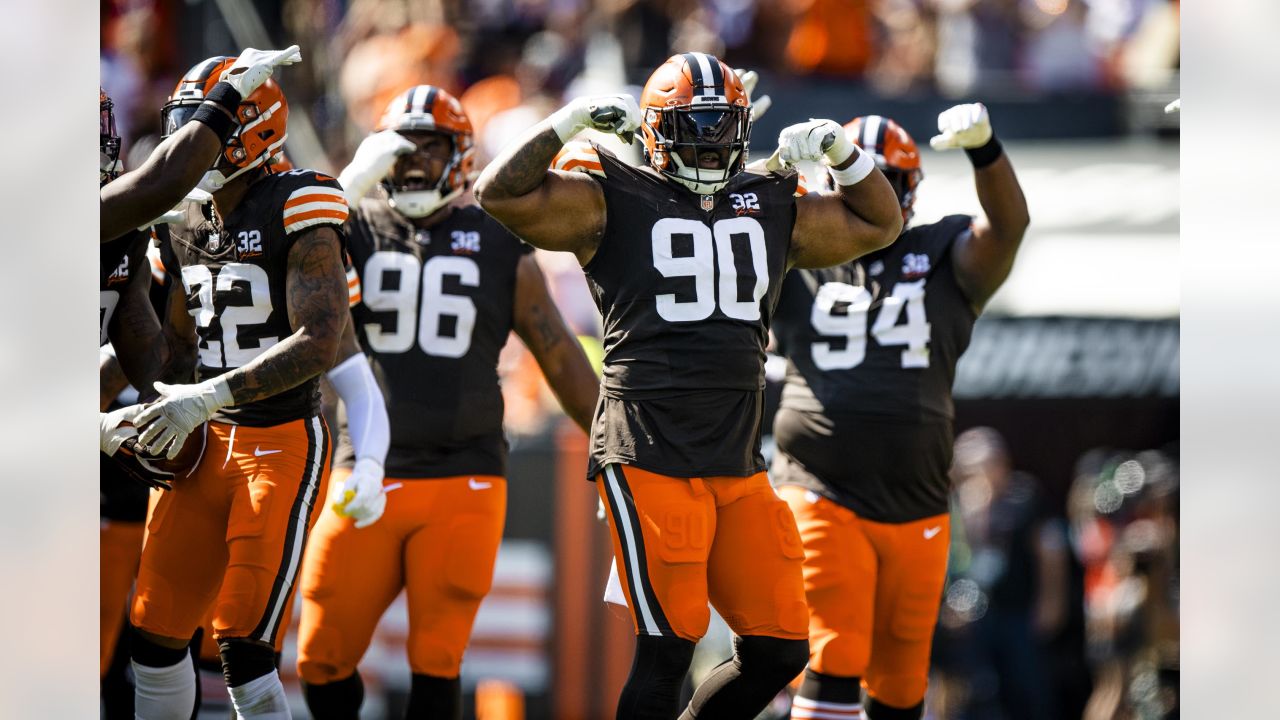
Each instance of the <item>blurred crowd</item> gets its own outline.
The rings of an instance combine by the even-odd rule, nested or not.
[[[733,66],[759,69],[776,83],[790,77],[835,78],[865,85],[884,95],[1009,96],[1050,92],[1112,92],[1167,85],[1176,75],[1179,59],[1178,0],[700,0],[173,0],[101,0],[101,81],[114,99],[126,143],[157,131],[160,106],[180,74],[202,58],[247,45],[267,47],[301,44],[306,61],[284,76],[293,111],[291,144],[304,163],[331,171],[339,169],[390,97],[412,83],[436,83],[460,97],[478,131],[487,155],[511,133],[573,95],[638,85],[673,51],[701,50],[720,55]]]
[[[1151,450],[1135,453],[1096,448],[1079,458],[1064,514],[1034,477],[1013,469],[1003,438],[990,428],[974,428],[959,435],[955,448],[952,555],[934,651],[934,675],[930,692],[931,717],[937,720],[997,720],[1046,719],[1121,720],[1177,717],[1179,652],[1178,469],[1176,450]]]

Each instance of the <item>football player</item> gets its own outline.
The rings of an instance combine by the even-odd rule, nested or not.
[[[506,511],[506,445],[497,365],[500,351],[513,329],[530,349],[569,416],[587,430],[597,400],[599,380],[554,305],[531,249],[474,204],[450,204],[466,190],[472,172],[473,129],[458,100],[440,88],[420,84],[396,96],[340,178],[354,209],[347,230],[353,270],[351,319],[388,399],[391,422],[385,481],[401,487],[388,497],[383,491],[383,467],[368,467],[341,432],[329,498],[309,545],[303,570],[298,669],[312,716],[322,719],[357,719],[364,692],[357,668],[380,617],[402,589],[407,591],[409,618],[408,655],[412,678],[407,717],[461,718],[460,666],[479,605],[490,587]],[[369,503],[382,518],[376,527],[366,528]]]
[[[347,313],[342,251],[347,205],[336,179],[307,170],[271,174],[263,165],[285,144],[288,104],[279,87],[268,78],[236,107],[236,127],[201,184],[213,192],[212,204],[185,206],[185,219],[162,233],[161,258],[172,283],[166,323],[176,356],[187,360],[185,372],[196,384],[154,384],[161,397],[136,416],[139,446],[149,453],[176,457],[188,438],[204,444],[204,453],[191,470],[153,503],[130,616],[138,717],[187,719],[196,689],[184,649],[209,608],[232,701],[240,718],[282,718],[290,715],[274,662],[273,643],[291,597],[315,501],[328,472],[329,434],[319,414],[318,376],[333,367]],[[199,63],[183,77],[161,113],[167,132],[176,134],[190,120],[237,59],[217,57]]]
[[[802,550],[794,519],[769,486],[761,453],[764,350],[772,311],[787,268],[839,264],[892,242],[903,222],[892,189],[869,157],[857,151],[834,121],[815,120],[785,128],[779,138],[780,156],[789,162],[827,160],[838,180],[838,190],[795,198],[796,174],[745,171],[751,123],[750,104],[739,76],[714,56],[694,52],[674,55],[648,78],[639,106],[628,96],[578,98],[529,130],[482,173],[475,189],[482,207],[526,241],[543,249],[573,252],[583,267],[604,320],[604,380],[592,427],[588,473],[609,510],[615,555],[637,633],[634,665],[617,707],[619,718],[673,718],[695,643],[707,630],[709,599],[737,634],[733,659],[716,669],[696,691],[684,717],[754,717],[803,667],[809,653],[801,572]],[[603,176],[547,169],[563,144],[585,127],[616,133],[626,141],[641,132],[647,166],[631,168],[599,148]]]
[[[133,380],[146,388],[157,378],[166,347],[152,302],[150,265],[146,254],[147,244],[145,235],[141,246],[132,247],[116,266],[103,270],[102,307],[115,310],[106,321],[102,341],[111,340],[112,344],[103,344],[100,359],[100,412],[109,410],[122,390]],[[100,458],[100,679],[104,679],[113,657],[142,547],[148,493],[146,485],[132,481],[108,455],[103,453]]]
[[[100,242],[108,243],[154,220],[175,205],[201,180],[243,118],[236,116],[243,108],[242,101],[270,77],[276,66],[295,63],[301,59],[299,47],[292,46],[283,51],[246,49],[207,90],[191,98],[178,121],[182,128],[167,127],[165,139],[142,166],[109,185],[104,183],[100,191]],[[102,133],[100,163],[102,176],[119,172],[120,140],[116,137],[110,102],[102,91]]]
[[[948,475],[952,451],[952,380],[978,314],[1009,273],[1028,221],[1028,209],[1013,168],[993,133],[985,107],[966,103],[940,114],[935,149],[964,148],[972,162],[977,192],[985,216],[952,215],[934,223],[909,227],[893,245],[837,267],[793,273],[785,281],[773,328],[780,350],[789,358],[781,403],[773,425],[777,448],[771,472],[797,519],[805,549],[805,583],[810,612],[810,661],[792,709],[792,718],[871,718],[875,720],[918,720],[922,715],[931,639],[943,588],[949,544]],[[904,220],[909,221],[922,172],[919,152],[912,138],[893,120],[872,114],[846,124],[848,137],[875,160],[896,191]],[[869,698],[861,703],[860,683]]]

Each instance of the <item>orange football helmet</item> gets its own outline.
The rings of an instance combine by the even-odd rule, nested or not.
[[[848,138],[871,156],[893,187],[898,197],[905,222],[909,222],[914,213],[913,208],[917,186],[924,176],[921,166],[920,153],[914,140],[900,125],[890,118],[876,115],[855,118],[844,126]]]
[[[438,87],[430,85],[417,85],[407,89],[393,98],[376,124],[375,132],[390,130],[407,135],[416,132],[440,134],[448,138],[452,146],[451,155],[434,186],[423,189],[417,185],[407,185],[396,180],[400,173],[394,172],[382,181],[390,196],[392,206],[407,217],[423,217],[429,215],[461,194],[472,177],[474,162],[474,133],[472,125],[461,104],[453,95]],[[397,164],[403,163],[418,152],[398,159]]]
[[[121,141],[117,133],[113,109],[113,102],[100,86],[100,186],[105,184],[119,176],[121,168],[120,163]]]
[[[742,170],[746,165],[751,126],[750,103],[741,81],[731,68],[714,56],[697,51],[672,56],[649,77],[641,96],[641,133],[646,160],[658,172],[697,193],[715,193],[722,189],[731,177]],[[701,167],[703,156],[709,152],[718,155],[718,168]]]
[[[198,186],[212,192],[247,171],[267,164],[282,149],[287,137],[288,104],[283,92],[273,79],[269,78],[248,97],[243,98],[236,112],[237,126],[227,141],[219,158]],[[189,121],[208,93],[234,63],[237,58],[217,56],[198,63],[182,78],[162,109],[162,136],[168,137]]]

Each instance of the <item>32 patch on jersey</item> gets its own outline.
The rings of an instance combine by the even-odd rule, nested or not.
[[[903,258],[902,277],[906,280],[915,279],[926,276],[930,270],[930,257],[926,254],[907,253]]]
[[[480,252],[480,236],[479,232],[473,231],[463,231],[457,230],[451,232],[451,248],[455,254],[473,254]]]

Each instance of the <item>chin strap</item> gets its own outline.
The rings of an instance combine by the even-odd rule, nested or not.
[[[440,195],[438,190],[431,190],[400,192],[393,191],[389,192],[391,206],[403,215],[414,219],[428,216],[446,205],[460,195],[464,188],[460,187],[445,195]],[[424,202],[422,208],[410,210],[409,206],[413,201],[419,199],[414,197],[420,195],[436,195],[436,200],[429,202]]]

